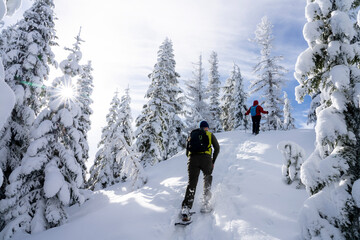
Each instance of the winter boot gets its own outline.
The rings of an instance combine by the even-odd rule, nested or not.
[[[183,222],[187,222],[191,220],[190,211],[190,210],[187,206],[183,206],[185,207],[182,207],[181,214],[182,220]]]

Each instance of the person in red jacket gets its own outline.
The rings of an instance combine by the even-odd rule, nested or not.
[[[245,114],[246,115],[247,115],[251,114],[252,118],[253,126],[253,134],[257,135],[259,132],[261,116],[261,113],[268,114],[268,111],[264,111],[262,107],[259,104],[257,100],[256,99],[253,103],[253,107],[252,105]]]

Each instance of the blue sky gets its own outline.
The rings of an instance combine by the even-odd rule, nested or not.
[[[74,38],[82,27],[82,37],[85,41],[82,46],[83,63],[92,60],[94,71],[94,83],[92,129],[89,135],[91,150],[90,154],[94,156],[101,134],[101,128],[105,126],[105,119],[113,93],[117,88],[121,95],[129,84],[132,101],[132,108],[134,119],[139,114],[143,105],[147,100],[143,98],[150,82],[147,76],[152,70],[155,63],[159,47],[166,37],[170,38],[173,42],[176,65],[176,70],[181,76],[180,81],[189,80],[192,75],[192,63],[197,61],[201,53],[207,78],[208,62],[210,53],[214,51],[218,53],[220,74],[223,84],[229,75],[234,62],[240,66],[247,87],[254,76],[252,69],[260,52],[260,48],[248,40],[254,37],[254,32],[262,17],[266,15],[274,25],[273,34],[275,38],[273,46],[273,56],[284,55],[284,61],[280,63],[289,70],[286,76],[288,82],[285,88],[292,102],[293,114],[297,121],[297,126],[301,127],[306,120],[304,116],[309,106],[309,98],[302,104],[298,104],[294,98],[294,89],[297,83],[293,76],[294,68],[298,55],[308,47],[302,35],[302,30],[306,20],[304,15],[306,0],[166,0],[108,0],[103,2],[96,0],[61,0],[56,2],[55,11],[58,19],[56,25],[59,47],[54,48],[57,61],[61,61],[69,54],[62,49],[66,46],[71,47],[74,42]],[[23,0],[23,10],[30,6],[31,0]],[[57,70],[53,69],[51,79],[62,74]],[[250,96],[249,103],[254,100],[254,96]]]

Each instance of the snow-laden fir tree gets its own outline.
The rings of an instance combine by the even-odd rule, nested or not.
[[[0,131],[3,129],[4,125],[11,114],[12,111],[15,104],[15,95],[13,91],[5,81],[5,77],[3,63],[1,57],[0,58],[0,102],[7,102],[6,107],[2,106],[0,113]],[[6,1],[1,1],[0,6],[0,22],[6,15],[9,16],[14,15],[15,11],[19,8],[21,4],[21,0],[8,0]],[[0,44],[1,46],[3,45],[2,41]],[[3,184],[0,184],[0,188],[1,186]],[[0,41],[1,41],[1,37],[0,36]],[[0,228],[1,230],[1,225]]]
[[[292,113],[292,107],[290,101],[286,92],[284,90],[284,105],[283,109],[284,117],[283,128],[284,130],[288,130],[295,129],[295,120],[292,116],[291,111]]]
[[[165,85],[167,94],[169,98],[169,103],[170,107],[168,108],[169,114],[169,118],[167,121],[169,122],[169,126],[167,134],[168,141],[169,142],[165,143],[166,151],[165,153],[166,159],[176,154],[185,147],[186,139],[185,126],[180,116],[185,114],[183,108],[185,101],[183,94],[183,90],[180,88],[178,78],[181,76],[175,71],[176,63],[174,59],[173,49],[173,45],[170,39],[166,38],[160,47],[158,53],[157,63],[155,64],[154,69],[150,77],[152,78],[159,77],[155,75],[162,75],[165,77],[167,84]]]
[[[188,108],[186,112],[186,123],[188,130],[194,129],[199,127],[199,123],[203,120],[209,120],[209,108],[206,102],[207,96],[206,89],[204,83],[204,70],[202,64],[202,55],[200,55],[198,62],[193,64],[194,68],[193,73],[193,78],[187,81],[186,82],[186,86],[187,90],[186,97],[188,101],[187,106]]]
[[[222,99],[221,97],[222,103],[222,107],[221,105],[222,110],[221,119],[223,126],[223,130],[226,131],[232,131],[234,128],[234,126],[232,108],[234,100],[234,96],[236,81],[237,72],[238,68],[234,62],[233,68],[228,79],[227,79],[224,87],[222,88],[223,92]]]
[[[118,96],[118,92],[116,91],[110,104],[109,112],[106,117],[107,125],[102,130],[101,140],[98,145],[99,149],[96,154],[94,163],[90,170],[90,177],[87,184],[90,189],[95,190],[103,189],[121,181],[120,176],[120,164],[116,160],[116,156],[121,149],[121,145],[120,138],[126,134],[125,138],[131,145],[132,136],[130,123],[131,117],[128,112],[121,112],[128,109],[126,106],[121,106],[122,103]],[[128,95],[123,101],[125,105],[129,104]],[[124,119],[125,116],[130,119]]]
[[[80,151],[76,151],[76,158],[78,162],[82,167],[84,180],[85,182],[87,169],[86,166],[86,162],[88,158],[88,154],[89,148],[87,138],[87,133],[90,129],[90,115],[92,112],[90,105],[92,101],[90,97],[92,92],[93,86],[92,81],[93,79],[91,73],[92,70],[90,62],[86,65],[81,65],[80,62],[82,58],[82,54],[80,46],[83,41],[80,36],[81,28],[79,32],[75,38],[75,42],[72,48],[65,47],[65,50],[69,52],[67,58],[60,63],[60,67],[63,73],[69,76],[74,79],[77,78],[77,83],[76,88],[73,94],[76,94],[76,98],[81,108],[81,113],[76,121],[78,123],[77,128],[80,134],[79,143],[81,147]]]
[[[257,93],[261,93],[265,101],[261,103],[261,104],[265,110],[270,113],[266,116],[266,124],[262,127],[267,130],[276,130],[280,128],[282,117],[281,105],[283,104],[281,93],[281,89],[284,84],[283,76],[286,71],[278,62],[284,58],[281,56],[271,56],[273,38],[272,31],[273,26],[265,15],[257,26],[255,33],[255,37],[253,41],[257,43],[261,48],[261,56],[258,63],[254,66],[254,71],[257,75],[257,78],[252,81],[250,86],[251,90],[251,94]]]
[[[214,132],[221,132],[222,130],[222,126],[220,118],[221,117],[220,96],[220,86],[221,84],[220,77],[218,69],[218,59],[217,54],[216,52],[212,52],[210,56],[209,62],[210,64],[210,69],[208,77],[209,78],[208,85],[208,93],[207,93],[209,100],[209,117],[208,121],[210,126],[210,129]]]
[[[249,123],[248,118],[244,115],[247,110],[246,104],[247,100],[247,95],[244,90],[243,82],[243,78],[241,74],[240,68],[235,64],[234,65],[234,75],[235,85],[233,91],[233,98],[232,96],[233,101],[230,106],[230,121],[232,122],[232,126],[234,130],[245,130],[249,128]]]
[[[344,1],[330,0],[307,0],[306,13],[307,22],[304,27],[304,38],[308,43],[309,47],[299,55],[295,68],[295,77],[300,85],[296,87],[296,96],[298,101],[303,101],[304,96],[320,92],[320,105],[316,110],[317,121],[315,129],[316,133],[316,147],[314,151],[301,167],[301,179],[311,197],[305,201],[301,215],[302,239],[360,239],[360,161],[360,134],[359,130],[360,122],[360,108],[359,104],[360,84],[360,71],[358,67],[360,56],[359,44],[356,38],[355,21],[351,16],[352,11],[360,5],[359,1],[348,0]]]
[[[181,89],[177,86],[178,82],[177,78],[179,74],[175,72],[175,64],[171,41],[166,39],[159,48],[157,61],[152,72],[149,76],[151,83],[145,97],[150,100],[144,105],[141,113],[136,120],[136,125],[137,129],[135,133],[136,137],[136,141],[137,151],[141,153],[141,161],[143,166],[152,165],[164,160],[173,155],[185,145],[185,136],[183,132],[184,126],[178,114],[182,111],[181,106],[178,104],[183,102],[180,98]],[[179,102],[176,102],[178,98]]]
[[[93,77],[92,72],[93,70],[92,65],[90,60],[86,65],[82,65],[82,72],[79,77],[77,81],[77,88],[78,100],[80,103],[81,111],[81,115],[79,118],[79,123],[78,130],[82,133],[79,143],[81,145],[84,162],[86,162],[89,157],[89,148],[88,139],[87,135],[90,130],[91,126],[90,116],[92,115],[93,111],[91,105],[93,102],[92,98],[91,98],[94,86],[93,83]]]
[[[1,233],[1,239],[9,239],[16,232],[36,233],[62,224],[67,220],[67,215],[64,208],[75,203],[83,204],[84,198],[79,189],[83,183],[82,170],[75,157],[76,153],[72,150],[77,148],[73,146],[79,138],[75,120],[80,113],[80,108],[74,99],[66,97],[63,93],[67,88],[71,86],[71,79],[66,75],[54,80],[49,95],[49,106],[42,111],[36,119],[31,129],[31,142],[21,163],[12,173],[9,178],[10,183],[6,188],[6,198],[0,201],[0,212],[4,219],[6,226]]]
[[[51,47],[55,45],[54,14],[53,10],[54,4],[52,0],[36,0],[30,9],[24,13],[24,19],[19,22],[17,26],[16,31],[12,33],[12,37],[8,42],[4,58],[5,78],[5,82],[9,85],[16,95],[16,102],[10,118],[1,132],[0,141],[0,166],[3,171],[5,180],[3,185],[0,189],[0,199],[4,197],[3,193],[11,173],[19,164],[25,153],[30,141],[30,129],[34,121],[36,116],[44,106],[45,102],[45,89],[43,85],[43,81],[48,78],[50,69],[49,64],[56,65]]]

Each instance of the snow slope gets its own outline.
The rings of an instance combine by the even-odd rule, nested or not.
[[[307,195],[304,189],[297,189],[293,186],[286,185],[282,180],[281,166],[283,161],[282,155],[277,149],[277,145],[280,141],[289,140],[295,142],[305,149],[307,156],[314,150],[315,130],[299,130],[260,133],[257,137],[245,132],[232,132],[217,134],[221,149],[213,174],[213,203],[215,210],[209,214],[199,214],[203,180],[200,176],[193,210],[197,212],[193,217],[194,222],[186,227],[175,227],[174,223],[177,219],[181,203],[183,199],[187,181],[186,157],[184,152],[147,170],[149,181],[147,185],[135,192],[128,192],[126,184],[119,184],[91,194],[90,199],[81,206],[74,206],[68,209],[69,217],[68,223],[60,227],[29,236],[16,236],[15,239],[38,240],[83,240],[121,240],[144,239],[148,240],[189,239],[203,240],[218,239],[241,239],[245,240],[278,239],[284,239],[288,240],[297,239],[299,235],[298,214]]]

